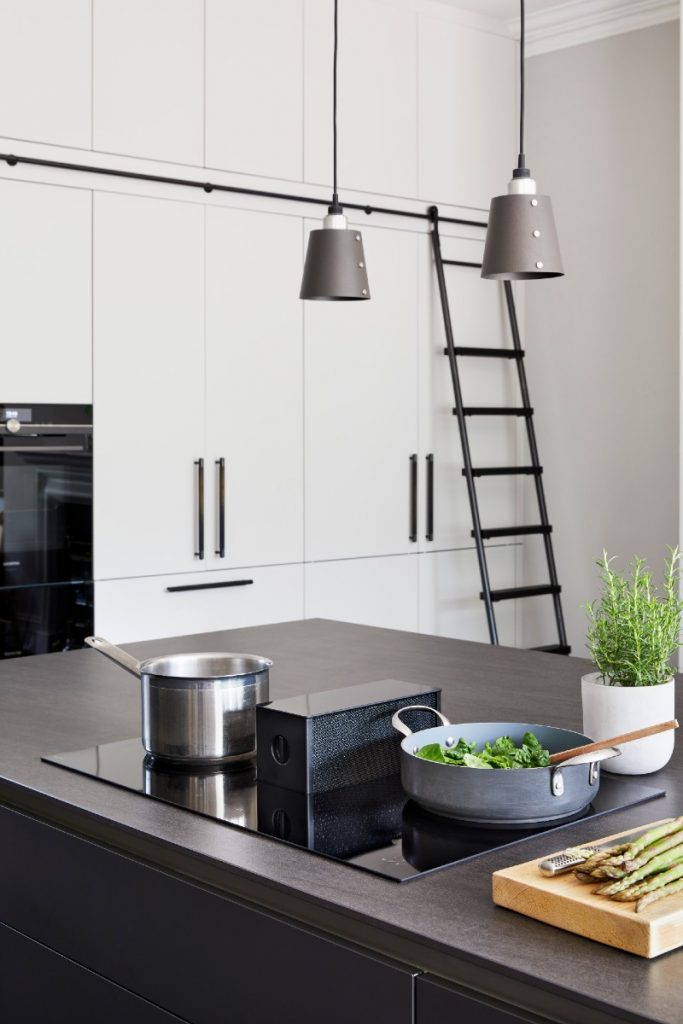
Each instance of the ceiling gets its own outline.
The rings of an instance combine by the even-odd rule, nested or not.
[[[519,16],[520,5],[518,0],[444,0],[453,6],[480,14],[502,19],[513,19]],[[559,6],[567,0],[527,0],[526,5],[527,14]]]

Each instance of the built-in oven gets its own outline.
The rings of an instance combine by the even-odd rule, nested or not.
[[[0,404],[0,657],[11,657],[66,650],[82,645],[83,638],[93,632],[92,498],[93,494],[92,406],[34,404]]]

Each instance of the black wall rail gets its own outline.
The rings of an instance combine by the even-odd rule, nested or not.
[[[285,193],[205,182],[189,179],[83,164],[9,154],[0,154],[0,160],[12,167],[20,164],[58,169],[98,175],[199,189],[207,193],[220,192],[305,203],[328,207],[329,199],[290,193]],[[430,220],[432,215],[427,211],[423,213],[392,208],[375,206],[344,201],[344,208],[362,211],[367,215],[376,214],[384,214],[426,220]],[[488,227],[486,222],[460,218],[440,217],[440,222],[482,228]]]

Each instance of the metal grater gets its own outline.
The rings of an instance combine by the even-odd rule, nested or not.
[[[558,875],[578,866],[584,862],[597,851],[598,847],[582,847],[581,850],[584,855],[580,855],[576,852],[572,851],[565,851],[561,853],[545,859],[538,864],[540,871],[544,874],[550,876]]]

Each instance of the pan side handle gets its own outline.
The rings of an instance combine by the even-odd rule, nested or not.
[[[413,735],[412,731],[401,719],[401,714],[406,711],[415,710],[425,710],[433,712],[440,720],[443,725],[447,726],[451,724],[448,718],[439,711],[432,707],[424,705],[410,705],[397,710],[392,717],[392,726],[399,732],[407,737]]]
[[[133,656],[100,637],[89,636],[85,638],[85,643],[106,656],[119,665],[138,677],[142,676],[141,675],[140,663]]]

